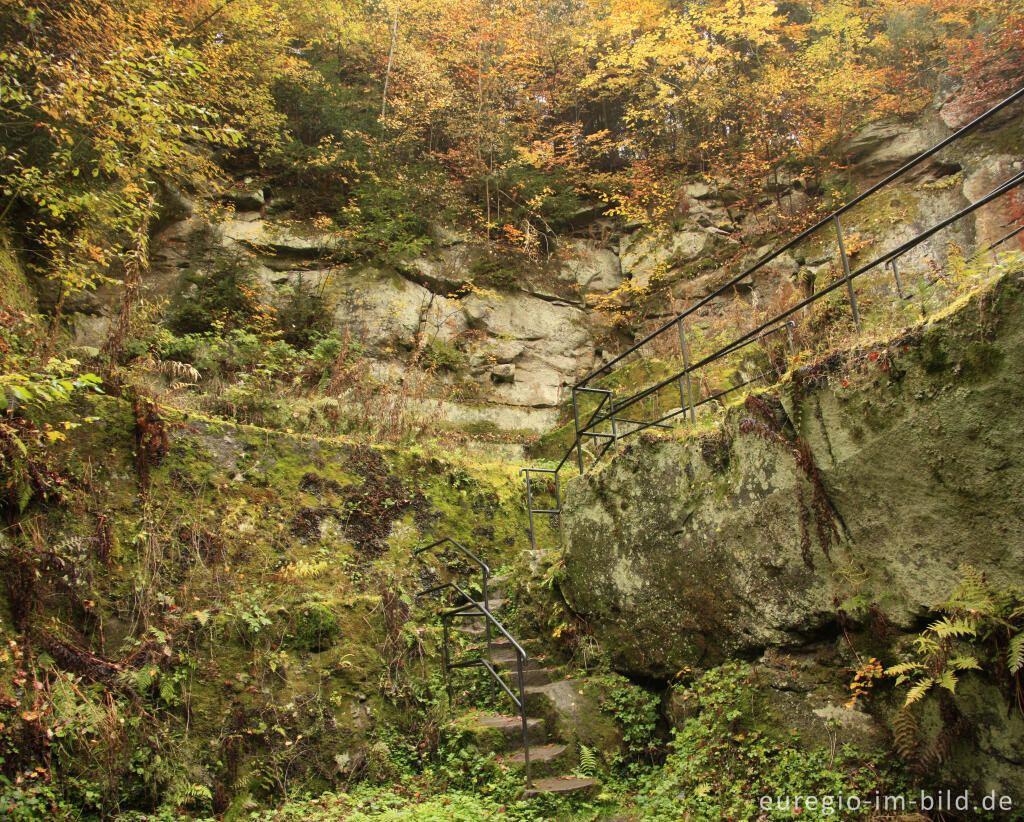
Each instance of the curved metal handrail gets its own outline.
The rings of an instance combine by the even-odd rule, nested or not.
[[[493,683],[497,683],[510,697],[520,714],[524,761],[524,775],[527,788],[531,785],[530,771],[529,738],[525,698],[524,668],[528,659],[527,653],[490,610],[488,601],[478,602],[464,589],[454,582],[447,582],[415,593],[417,598],[449,589],[453,590],[463,598],[464,604],[449,610],[441,609],[443,640],[442,650],[446,684],[450,706],[453,698],[450,675],[451,670],[472,667],[483,667],[488,673]],[[449,618],[468,617],[482,616],[488,628],[487,659],[477,659],[454,663],[450,661],[449,645]],[[515,652],[518,693],[518,698],[495,668],[491,659],[491,645],[489,629],[492,624],[507,641]]]
[[[526,482],[531,544],[536,547],[533,513],[561,514],[559,473],[575,450],[580,473],[584,473],[583,444],[585,438],[604,439],[606,443],[592,457],[597,463],[620,438],[616,422],[630,422],[639,426],[621,435],[628,436],[651,427],[669,428],[664,422],[689,410],[691,422],[695,421],[695,409],[722,395],[695,401],[691,375],[699,369],[793,323],[787,318],[844,285],[849,291],[854,319],[859,331],[860,323],[853,286],[856,278],[880,265],[891,267],[900,298],[905,299],[897,262],[905,253],[955,222],[1024,183],[1024,174],[1017,174],[1000,184],[987,195],[860,268],[851,272],[839,218],[943,149],[959,140],[999,112],[1024,98],[1022,87],[944,139],[918,155],[889,175],[755,263],[643,338],[624,352],[593,370],[572,386],[572,397],[576,436],[555,468],[526,468],[519,470]],[[686,319],[830,223],[835,226],[845,276],[695,363],[690,364],[682,323]],[[625,398],[616,399],[611,391],[590,388],[588,384],[601,374],[612,373],[613,367],[674,326],[678,328],[683,362],[682,370]],[[672,384],[678,382],[683,408],[651,422],[630,420],[622,416],[624,411]],[[556,507],[552,509],[533,509],[531,473],[554,474]],[[579,391],[606,394],[582,426],[579,419],[577,396]],[[1024,231],[1020,225],[988,247],[992,249]],[[604,423],[611,423],[611,434],[599,433],[595,430]],[[748,381],[723,393],[729,393],[753,381]],[[771,325],[788,320],[774,330]]]

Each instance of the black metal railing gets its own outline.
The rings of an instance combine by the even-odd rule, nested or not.
[[[489,580],[491,576],[491,570],[487,563],[467,549],[457,541],[449,537],[443,537],[433,543],[415,550],[413,555],[420,563],[429,568],[422,558],[424,554],[442,545],[451,546],[479,568],[480,574],[480,585],[483,603],[489,603]],[[491,659],[492,649],[492,635],[489,622],[485,626],[485,635],[487,658]]]
[[[526,710],[524,673],[528,660],[526,652],[491,611],[488,596],[488,580],[491,574],[489,565],[453,539],[446,537],[434,543],[414,551],[414,556],[422,562],[421,554],[443,544],[450,544],[479,567],[481,576],[482,601],[477,601],[470,592],[454,582],[446,582],[417,592],[416,598],[452,591],[459,602],[455,607],[438,611],[442,622],[442,663],[449,706],[453,705],[453,693],[451,671],[476,667],[483,668],[489,674],[493,700],[496,696],[496,685],[510,698],[520,716],[524,762],[524,776],[526,788],[531,787],[528,722]],[[459,618],[483,618],[486,641],[484,657],[452,662],[450,646],[451,621]],[[515,656],[515,692],[494,665],[493,657],[492,628],[506,639]]]
[[[780,377],[778,365],[732,387],[697,400],[693,385],[696,372],[770,336],[785,331],[792,354],[794,321],[790,317],[841,288],[846,289],[855,328],[859,334],[862,326],[854,283],[856,279],[881,266],[891,271],[900,300],[907,298],[899,266],[902,257],[934,235],[1024,184],[1024,172],[1015,173],[982,197],[868,263],[853,269],[847,248],[841,218],[892,183],[903,178],[940,151],[953,144],[1024,97],[1023,87],[937,144],[922,153],[774,251],[766,255],[617,356],[590,372],[573,386],[571,397],[575,435],[573,442],[554,468],[529,467],[519,472],[525,479],[531,542],[536,547],[535,514],[558,516],[561,512],[560,472],[574,453],[580,475],[586,470],[584,456],[586,442],[595,447],[590,457],[591,466],[598,464],[605,453],[626,437],[652,427],[672,428],[668,421],[682,416],[695,424],[697,409],[708,402],[720,402],[724,396],[775,374]],[[843,274],[834,282],[784,310],[706,356],[693,361],[683,323],[824,228],[834,230]],[[624,397],[616,397],[612,389],[593,387],[592,382],[611,374],[631,356],[659,338],[677,333],[682,368],[669,376]],[[639,420],[625,414],[673,385],[679,392],[680,405],[654,420]],[[555,506],[535,507],[532,483],[534,474],[547,474],[553,479]],[[588,418],[581,423],[580,396],[597,395],[600,399]],[[1023,224],[979,251],[971,259],[1024,232]]]

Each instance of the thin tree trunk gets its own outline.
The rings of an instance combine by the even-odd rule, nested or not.
[[[386,110],[387,96],[394,57],[398,31],[399,17],[401,5],[400,0],[396,5],[392,28],[390,47],[382,96],[382,103],[380,116],[382,128]]]

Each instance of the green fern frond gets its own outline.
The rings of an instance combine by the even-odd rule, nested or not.
[[[160,697],[162,701],[168,704],[172,704],[176,701],[177,695],[177,691],[174,680],[166,676],[161,678],[159,686]]]
[[[905,703],[907,707],[922,699],[927,692],[935,683],[935,679],[931,677],[927,677],[921,680],[908,691]]]
[[[937,686],[944,688],[954,694],[955,692],[958,680],[955,674],[952,670],[944,670],[934,681]]]
[[[915,662],[902,663],[886,668],[884,672],[885,676],[901,676],[918,671],[923,670],[924,667],[921,663]]]
[[[1017,634],[1010,639],[1007,651],[1007,664],[1010,674],[1014,675],[1020,672],[1024,667],[1024,632]]]
[[[976,636],[976,628],[972,622],[966,618],[960,617],[953,618],[945,617],[929,625],[929,630],[942,639],[968,637]]]
[[[972,655],[959,655],[949,660],[948,664],[950,668],[957,671],[970,670],[981,670],[981,666],[977,658]]]
[[[593,777],[596,773],[598,769],[598,761],[594,750],[584,744],[579,744],[579,770],[584,776]]]
[[[148,691],[156,679],[154,676],[156,669],[151,665],[145,665],[135,673],[134,683],[137,690],[141,692]]]

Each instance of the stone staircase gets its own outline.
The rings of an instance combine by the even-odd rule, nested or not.
[[[594,779],[576,776],[574,772],[578,763],[578,752],[573,740],[561,738],[547,708],[554,691],[571,688],[570,680],[561,680],[557,671],[531,655],[523,671],[525,703],[528,711],[527,724],[531,783],[524,792],[524,798],[549,793],[564,795],[596,793],[599,783]],[[521,716],[484,713],[472,717],[470,724],[482,732],[497,730],[502,734],[491,734],[496,740],[500,761],[512,768],[522,769],[525,764]],[[507,639],[496,639],[491,642],[491,661],[513,690],[517,689],[516,654]],[[473,643],[470,650],[486,655],[485,629],[483,617],[465,620],[454,628],[471,639]],[[502,595],[506,578],[491,578],[487,608],[493,614],[498,615],[504,603]],[[536,640],[525,640],[520,643],[527,649],[536,645]]]

